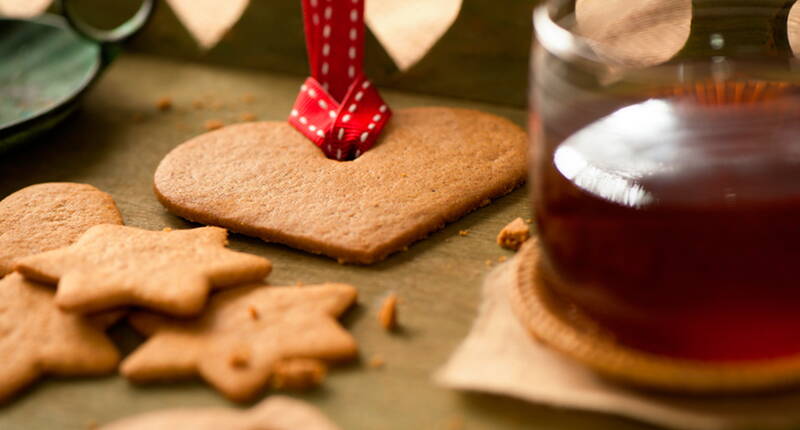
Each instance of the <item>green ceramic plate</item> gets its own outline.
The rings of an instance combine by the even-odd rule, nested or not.
[[[134,17],[115,29],[109,30],[98,30],[77,19],[66,0],[60,4],[65,16],[45,15],[34,20],[0,19],[0,105],[0,152],[33,138],[54,126],[74,110],[80,97],[114,58],[120,43],[132,35],[144,25],[153,11],[153,0],[146,0]]]

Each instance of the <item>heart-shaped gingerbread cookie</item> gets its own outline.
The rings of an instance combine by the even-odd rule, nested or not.
[[[177,147],[162,160],[155,174],[154,187],[159,200],[173,213],[196,222],[222,226],[234,231],[336,258],[343,262],[372,263],[380,260],[494,198],[509,192],[524,180],[526,168],[524,131],[506,119],[473,110],[428,107],[398,110],[375,147],[354,161],[340,162],[328,159],[309,141],[285,122],[265,122],[234,125],[199,136]]]

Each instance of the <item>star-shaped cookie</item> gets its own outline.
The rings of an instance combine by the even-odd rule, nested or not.
[[[336,322],[336,318],[355,302],[357,290],[351,285],[329,283],[303,287],[272,287],[264,285],[255,285],[223,291],[214,295],[202,316],[188,320],[179,320],[148,313],[136,313],[128,319],[136,329],[151,337],[122,362],[121,373],[132,381],[142,382],[189,377],[198,374],[230,399],[240,401],[250,400],[269,382],[276,364],[282,361],[301,358],[335,361],[351,358],[357,354],[357,345],[352,336]]]
[[[43,374],[68,375],[96,375],[114,372],[119,360],[119,355],[113,344],[104,334],[100,325],[79,315],[64,312],[56,306],[51,288],[26,280],[19,274],[13,273],[0,281],[0,356],[2,360],[0,367],[0,402],[8,399],[13,394],[35,380]]]
[[[227,231],[216,227],[205,227],[186,230],[162,231],[151,231],[119,225],[100,225],[91,228],[70,246],[20,259],[16,267],[26,278],[44,283],[57,284],[56,303],[63,309],[81,314],[130,305],[142,306],[173,315],[185,316],[196,315],[204,306],[210,289],[233,286],[262,280],[271,271],[271,263],[265,258],[226,249]]]

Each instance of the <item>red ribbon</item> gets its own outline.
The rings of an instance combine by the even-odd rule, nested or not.
[[[364,0],[302,0],[305,25],[305,35],[311,74],[302,86],[289,118],[289,123],[324,151],[326,157],[338,160],[347,160],[356,158],[371,148],[392,114],[374,86],[365,77],[362,70],[364,38]]]

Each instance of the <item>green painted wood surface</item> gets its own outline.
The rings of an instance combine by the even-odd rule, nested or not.
[[[521,189],[455,223],[381,264],[365,267],[339,265],[334,261],[240,236],[232,236],[231,247],[271,258],[276,268],[270,278],[273,284],[337,281],[355,284],[361,293],[358,306],[343,320],[361,344],[361,361],[333,371],[321,389],[298,395],[318,406],[344,429],[364,430],[401,429],[449,429],[448,424],[455,416],[464,420],[463,430],[494,429],[592,429],[639,430],[651,428],[619,418],[538,406],[503,397],[455,392],[434,386],[430,377],[467,333],[479,303],[481,279],[489,270],[484,260],[512,255],[494,245],[495,234],[511,219],[529,214],[525,189]],[[303,78],[169,61],[155,57],[131,55],[120,58],[88,96],[81,111],[36,143],[0,156],[0,198],[26,185],[46,181],[74,181],[90,183],[113,194],[128,224],[151,229],[189,226],[160,207],[151,191],[151,177],[158,162],[172,147],[203,131],[203,122],[209,119],[235,122],[243,112],[251,112],[261,119],[284,120]],[[90,423],[102,422],[143,411],[178,406],[231,405],[203,383],[193,382],[136,387],[117,376],[103,378],[42,381],[0,410],[0,430],[86,429]],[[525,116],[521,110],[385,91],[385,96],[394,108],[422,105],[445,105],[474,107],[499,114],[523,125]],[[387,291],[396,291],[402,299],[400,310],[401,331],[390,336],[375,321],[378,304]],[[138,340],[128,331],[116,329],[113,336],[128,351]],[[176,108],[169,112],[157,112],[155,102],[161,96],[172,96]],[[366,363],[376,352],[387,360],[384,369],[371,369]],[[217,106],[200,110],[191,107],[196,98]],[[250,93],[255,100],[248,104],[242,98]],[[468,229],[471,234],[462,238],[457,232]]]

